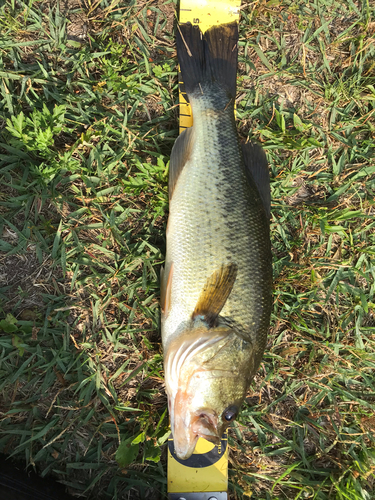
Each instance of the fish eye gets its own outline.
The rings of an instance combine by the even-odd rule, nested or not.
[[[230,422],[234,420],[236,417],[238,412],[238,408],[234,405],[230,406],[223,412],[223,417],[226,421]]]

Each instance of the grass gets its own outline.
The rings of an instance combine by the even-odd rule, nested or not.
[[[163,262],[168,205],[167,194],[168,160],[178,129],[176,58],[173,32],[175,4],[171,2],[109,1],[53,3],[4,0],[0,5],[0,278],[0,450],[39,470],[43,476],[53,474],[75,494],[92,498],[162,499],[166,494],[166,438],[168,431],[159,324],[159,268]],[[287,0],[243,4],[241,12],[237,113],[240,136],[258,139],[266,150],[271,171],[272,207],[271,231],[274,261],[274,307],[267,350],[239,419],[230,430],[230,499],[372,499],[375,494],[375,410],[374,232],[375,154],[374,6],[369,1]]]

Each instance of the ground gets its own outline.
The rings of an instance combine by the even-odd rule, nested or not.
[[[4,0],[0,5],[0,288],[0,452],[10,453],[28,467],[58,478],[73,495],[89,498],[163,499],[166,493],[166,441],[168,425],[159,322],[159,276],[164,257],[168,207],[167,186],[169,153],[178,134],[177,66],[175,43],[176,3],[169,1],[28,2]],[[274,306],[266,352],[238,421],[230,428],[230,494],[233,499],[369,499],[374,497],[375,448],[374,323],[374,102],[375,98],[374,55],[375,10],[371,2],[323,0],[259,1],[241,4],[237,107],[237,122],[241,140],[255,139],[266,149],[271,175],[272,207],[271,229],[274,276]]]

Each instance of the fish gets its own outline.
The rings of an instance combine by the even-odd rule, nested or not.
[[[237,417],[251,382],[260,364],[266,345],[270,320],[272,288],[272,260],[270,238],[270,180],[266,155],[257,143],[241,143],[236,129],[235,110],[238,46],[238,23],[217,25],[202,33],[199,28],[188,23],[177,26],[177,54],[186,93],[192,109],[193,125],[182,132],[175,142],[171,154],[169,170],[169,214],[166,232],[166,255],[161,277],[161,323],[165,381],[175,453],[179,459],[186,460],[193,454],[199,436],[218,445],[225,430]]]

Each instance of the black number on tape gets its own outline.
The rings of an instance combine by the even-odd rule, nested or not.
[[[193,468],[201,468],[208,467],[214,464],[220,460],[224,454],[227,447],[227,438],[221,440],[221,443],[217,446],[215,445],[213,449],[206,453],[202,454],[195,454],[191,455],[188,459],[184,460],[179,459],[175,453],[174,447],[174,443],[172,439],[168,440],[168,444],[169,450],[174,459],[178,462],[185,466]]]

